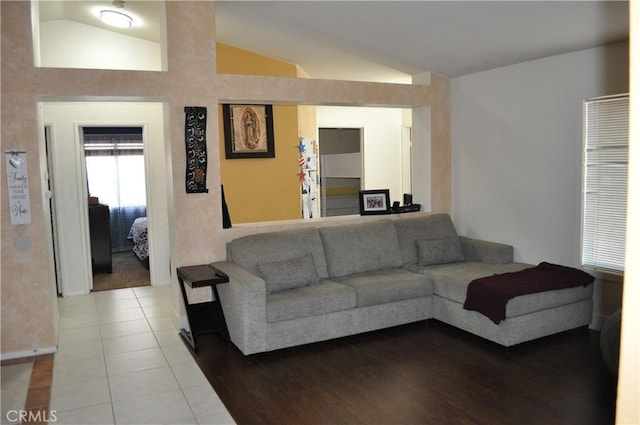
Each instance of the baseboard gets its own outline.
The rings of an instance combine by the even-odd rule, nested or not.
[[[3,353],[0,354],[0,360],[4,361],[5,360],[10,360],[15,359],[35,356],[47,354],[52,354],[57,352],[57,347],[48,347],[31,350]]]

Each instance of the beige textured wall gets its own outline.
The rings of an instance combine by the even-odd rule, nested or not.
[[[17,228],[10,225],[3,187],[2,217],[2,285],[2,355],[55,346],[57,321],[54,278],[50,271],[52,264],[41,183],[40,133],[36,106],[38,101],[55,100],[81,101],[86,100],[161,101],[165,103],[165,131],[169,145],[167,167],[173,184],[169,197],[172,266],[178,266],[208,262],[225,258],[224,242],[240,233],[254,233],[270,225],[222,230],[219,187],[219,154],[217,104],[225,100],[260,101],[299,104],[324,104],[409,107],[431,103],[435,120],[441,107],[446,119],[448,103],[438,104],[442,96],[433,94],[430,86],[419,86],[288,78],[224,75],[216,75],[214,2],[167,2],[168,72],[141,72],[101,70],[33,68],[30,3],[25,1],[2,1],[0,5],[2,40],[1,92],[2,122],[1,136],[3,150],[19,148],[27,150],[32,214],[32,224]],[[208,180],[209,194],[186,194],[184,190],[184,106],[203,106],[208,108],[207,147],[209,158]],[[449,210],[450,190],[441,183],[450,180],[448,131],[433,133],[432,145],[439,164],[432,195],[439,209]],[[18,250],[13,246],[19,237],[27,237],[31,245],[27,253]],[[297,226],[300,222],[282,223],[278,227]]]
[[[451,108],[449,79],[438,74],[432,73],[431,78],[431,85],[432,89],[430,103],[437,106],[431,108],[431,124],[432,146],[431,171],[432,185],[431,210],[439,212],[451,212],[452,187],[451,172]]]
[[[6,174],[4,157],[2,161],[1,206],[2,237],[1,254],[1,296],[2,300],[1,315],[1,338],[2,352],[15,351],[27,352],[39,349],[47,350],[55,346],[56,331],[54,326],[58,323],[53,319],[57,312],[52,301],[54,294],[50,278],[48,244],[48,239],[45,232],[38,147],[37,112],[34,94],[22,89],[22,85],[35,86],[32,75],[24,73],[31,63],[31,45],[27,46],[30,26],[29,2],[16,5],[2,5],[1,27],[2,31],[1,103],[2,125],[1,139],[3,152],[9,149],[25,149],[27,153],[28,180],[31,209],[31,224],[11,227],[6,195]],[[20,243],[20,237],[28,249],[16,249],[16,243]],[[9,58],[8,52],[14,53]]]

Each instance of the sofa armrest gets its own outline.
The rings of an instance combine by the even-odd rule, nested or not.
[[[264,280],[241,267],[229,261],[221,261],[210,264],[228,275],[230,282],[218,286],[218,290],[229,332],[230,337],[234,344],[246,355],[266,351],[267,339],[266,286]]]
[[[466,261],[471,262],[472,261],[493,264],[504,264],[513,262],[513,246],[501,243],[469,238],[467,237],[459,236],[465,258]]]

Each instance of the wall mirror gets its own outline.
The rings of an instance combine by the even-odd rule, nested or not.
[[[233,224],[358,214],[358,193],[360,189],[389,189],[393,200],[402,201],[402,194],[411,192],[410,169],[410,146],[409,133],[411,115],[408,109],[387,108],[274,105],[275,158],[224,159],[224,136],[220,133],[220,172],[226,200]],[[306,194],[316,197],[312,217],[304,216]],[[302,107],[311,119],[297,119]],[[301,140],[310,140],[305,146],[301,146]],[[309,121],[315,122],[312,126],[304,126]],[[305,167],[311,168],[313,172],[306,172]],[[310,175],[312,182],[305,181]]]
[[[220,138],[220,173],[232,224],[298,219],[303,218],[308,208],[303,201],[310,191],[316,194],[312,218],[340,214],[360,213],[347,209],[337,212],[337,208],[323,211],[322,203],[317,199],[323,194],[321,185],[323,140],[335,146],[324,154],[354,153],[352,146],[345,151],[338,141],[344,139],[348,132],[358,132],[360,153],[349,158],[349,164],[359,163],[360,175],[356,184],[359,188],[353,186],[356,178],[351,172],[355,165],[349,166],[349,175],[332,175],[333,180],[327,183],[325,196],[353,198],[356,189],[389,189],[393,200],[402,200],[402,194],[411,192],[410,155],[411,109],[314,105],[274,105],[273,110],[275,158],[225,159],[223,107],[219,106]],[[223,74],[262,75],[284,77],[303,77],[304,73],[294,64],[224,44],[217,43],[217,72]],[[310,183],[302,173],[309,162],[319,169],[319,173],[305,173],[314,177]],[[310,162],[305,157],[315,152],[316,158]]]

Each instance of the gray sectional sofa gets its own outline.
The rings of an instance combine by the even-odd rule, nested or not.
[[[505,319],[497,325],[481,313],[463,309],[468,284],[474,279],[495,274],[522,270],[532,265],[513,262],[513,248],[507,245],[459,236],[448,214],[408,214],[353,224],[310,227],[244,236],[227,243],[227,261],[211,263],[229,276],[229,283],[218,286],[219,294],[232,342],[246,355],[289,347],[434,318],[502,345],[509,346],[569,329],[587,325],[591,322],[593,284],[520,296],[508,301]]]

